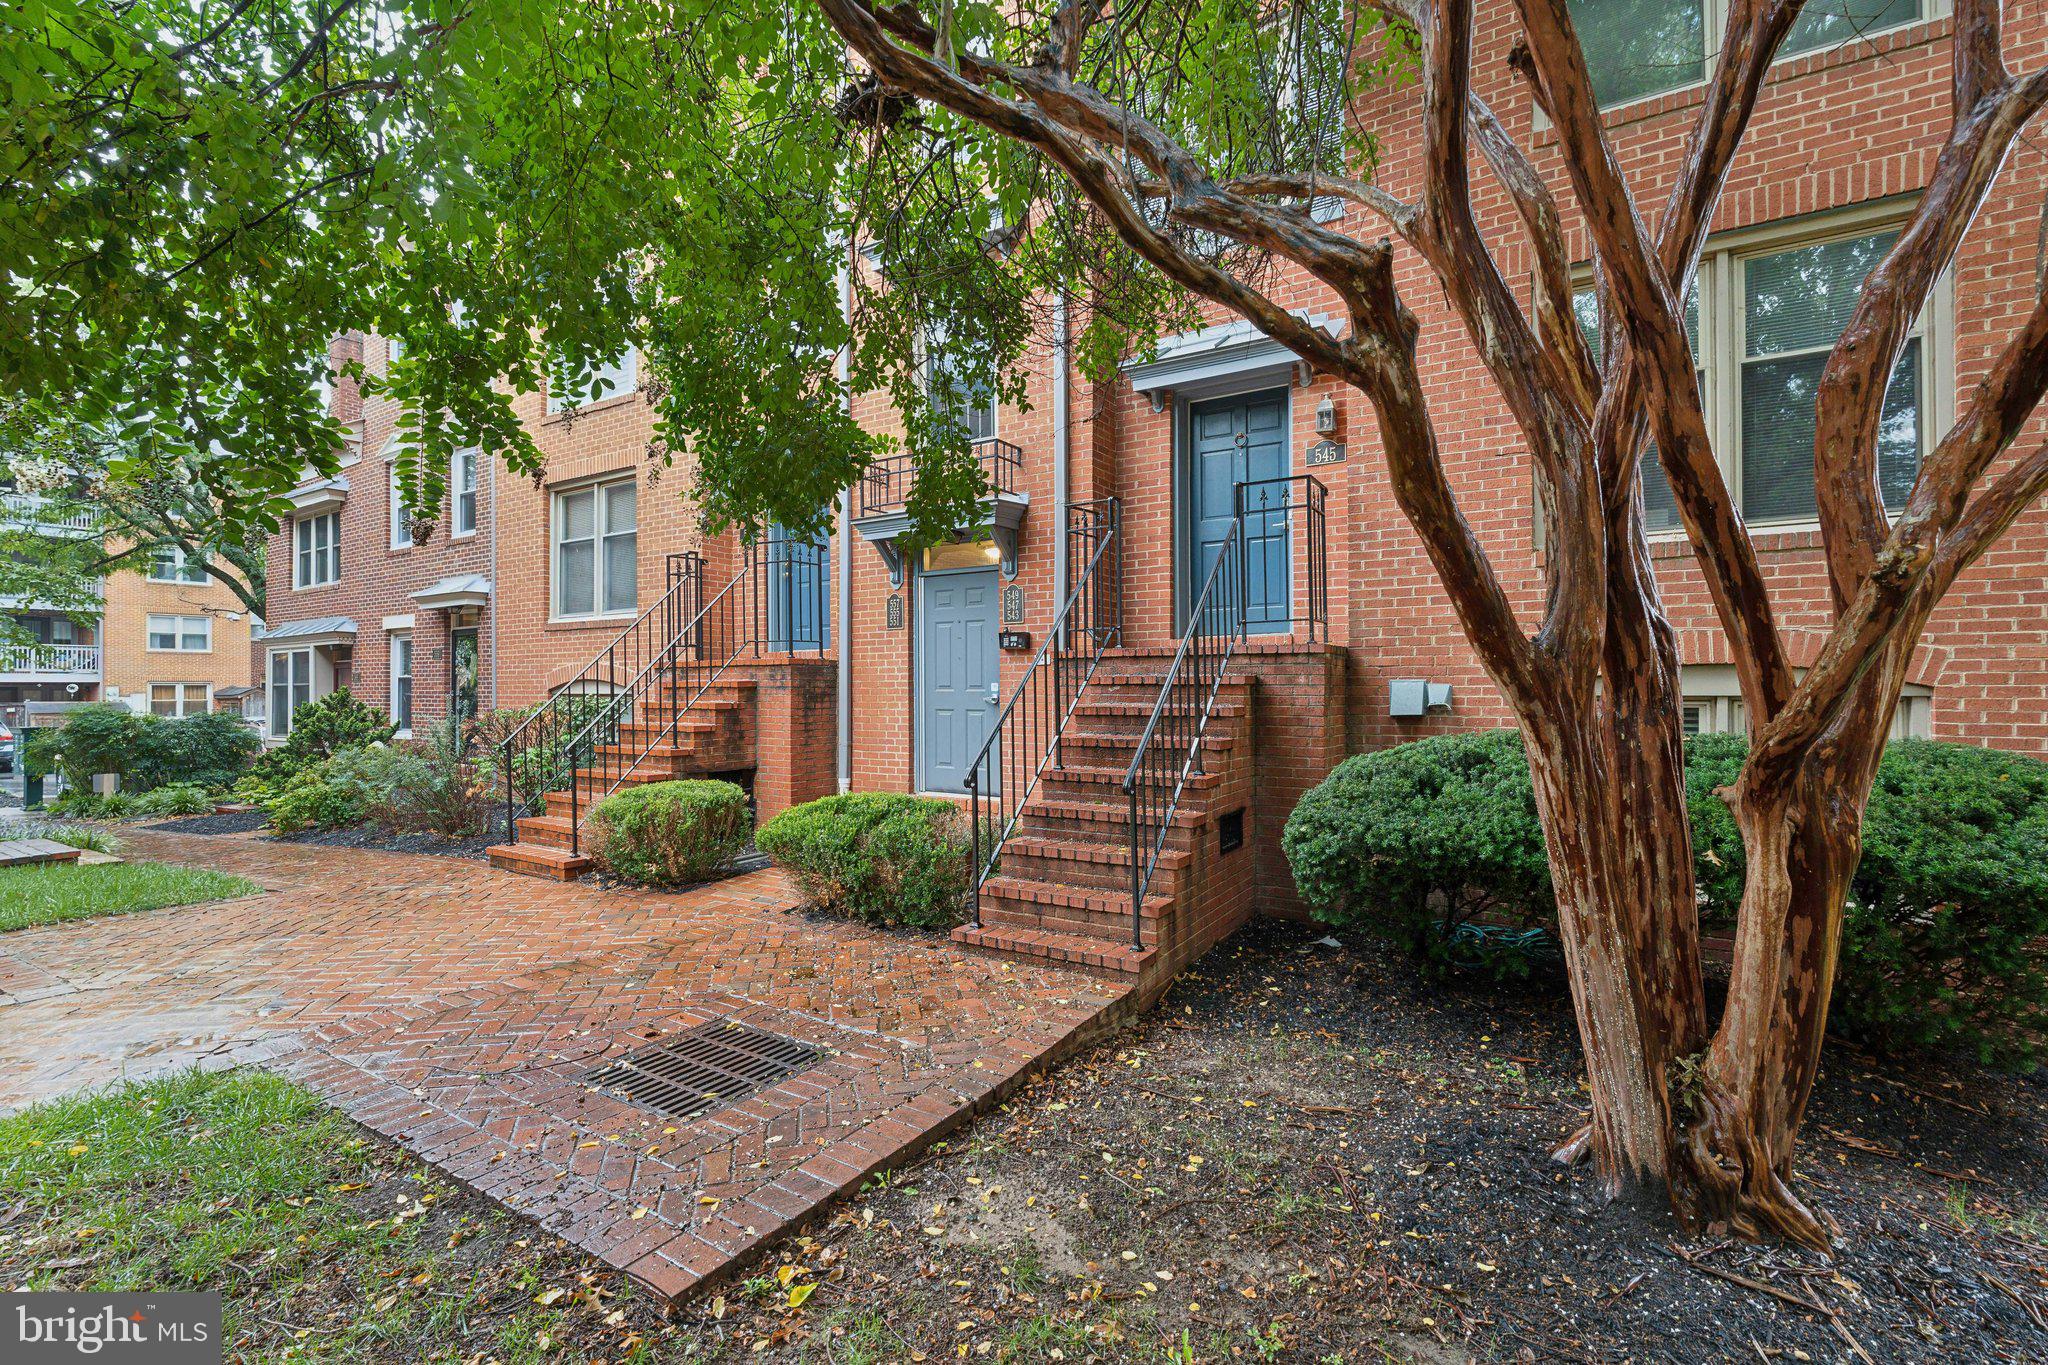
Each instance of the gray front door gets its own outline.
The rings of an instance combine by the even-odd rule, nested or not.
[[[1258,481],[1283,477],[1290,471],[1285,390],[1192,404],[1188,411],[1189,446],[1186,488],[1188,501],[1181,581],[1181,607],[1183,618],[1202,589],[1236,512],[1235,489],[1240,484],[1251,484],[1244,528],[1244,591],[1247,627],[1253,632],[1286,630],[1289,618],[1290,554],[1285,486],[1259,485]]]
[[[998,703],[998,584],[994,569],[930,574],[920,577],[919,684],[921,787],[933,791],[964,791],[968,769],[987,738]],[[982,774],[984,791],[993,787],[993,772]]]

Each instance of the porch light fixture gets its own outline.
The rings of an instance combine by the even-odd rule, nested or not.
[[[1316,407],[1314,429],[1320,436],[1334,436],[1338,430],[1338,418],[1336,406],[1332,397],[1326,395]]]

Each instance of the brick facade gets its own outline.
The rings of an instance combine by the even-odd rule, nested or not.
[[[207,688],[208,707],[223,689],[246,687],[251,682],[250,613],[233,591],[212,578],[199,584],[156,581],[140,570],[123,570],[109,575],[104,584],[104,611],[99,625],[103,650],[102,700],[121,701],[143,711],[163,697],[152,688],[173,685],[183,694],[194,685]],[[209,623],[210,648],[202,651],[153,649],[148,636],[151,616],[206,617]]]
[[[1286,912],[1292,895],[1277,835],[1296,798],[1345,754],[1448,730],[1506,725],[1509,715],[1464,641],[1424,554],[1393,499],[1370,408],[1360,395],[1319,377],[1283,377],[1290,470],[1314,473],[1328,489],[1328,638],[1264,639],[1232,666],[1254,679],[1247,871],[1230,873],[1253,911]],[[292,593],[288,544],[273,547],[274,616],[346,614],[359,623],[353,674],[366,698],[384,700],[383,614],[415,612],[417,639],[432,633],[406,597],[427,580],[474,569],[495,584],[486,630],[488,696],[505,705],[533,703],[574,676],[627,619],[553,620],[550,598],[552,500],[563,490],[605,475],[630,476],[638,485],[638,604],[661,595],[666,555],[699,550],[713,585],[731,576],[738,551],[730,538],[707,542],[697,527],[687,461],[664,469],[647,460],[652,420],[641,396],[630,394],[550,416],[540,395],[522,396],[519,409],[549,460],[538,481],[491,470],[481,528],[473,543],[388,551],[380,451],[392,417],[365,410],[362,476],[351,470],[340,589]],[[1941,17],[1779,64],[1713,222],[1718,241],[1771,224],[1827,224],[1830,214],[1864,210],[1880,225],[1924,183],[1947,123],[1950,22]],[[757,788],[765,813],[836,786],[837,668],[849,673],[851,787],[902,790],[920,785],[917,722],[920,575],[912,565],[899,586],[866,536],[831,542],[833,648],[813,659],[756,663]],[[2037,509],[1957,587],[1930,627],[1912,681],[1927,691],[1925,730],[1940,738],[2048,752],[2048,511]],[[1185,536],[1184,401],[1154,401],[1125,381],[1095,386],[1071,374],[1066,498],[1121,500],[1123,645],[1162,658],[1176,641],[1177,537]],[[1452,484],[1518,610],[1533,625],[1544,592],[1527,451],[1451,310],[1421,261],[1402,249],[1399,282],[1420,323],[1422,368]],[[2023,142],[1964,243],[1930,335],[1925,396],[1937,414],[1952,407],[2021,318],[2030,299],[2048,144]],[[1023,451],[1015,491],[1027,499],[1014,581],[1032,647],[1000,654],[1001,690],[1018,681],[1055,612],[1054,353],[1044,344],[1028,356],[1030,405],[998,413],[995,433]],[[1611,135],[1643,205],[1660,206],[1700,97],[1695,88],[1612,110]],[[1796,527],[1757,532],[1765,569],[1797,662],[1811,659],[1829,619],[1816,532]],[[1500,0],[1483,7],[1474,68],[1479,88],[1566,201],[1569,187],[1554,144],[1507,68],[1513,9]],[[1666,539],[1655,553],[1688,666],[1726,665],[1726,650],[1686,545]],[[1526,294],[1531,265],[1507,199],[1481,173],[1475,177],[1478,216],[1505,278]],[[1404,679],[1451,684],[1451,706],[1411,720],[1390,716],[1391,683]],[[1413,196],[1420,170],[1416,145],[1390,133],[1376,178],[1396,195]],[[1337,314],[1335,297],[1300,272],[1277,268],[1266,282],[1282,304]],[[2017,65],[2039,65],[2048,53],[2048,15],[2012,14],[2007,55]],[[1415,119],[1412,88],[1372,97],[1361,122],[1397,133]],[[856,418],[881,431],[896,423],[881,394],[856,398]],[[1305,452],[1327,435],[1347,456],[1309,471]],[[1354,206],[1339,220],[1342,230],[1379,237],[1384,228]],[[840,566],[850,566],[851,618],[840,622]],[[1335,432],[1317,431],[1316,411],[1326,400],[1336,412]],[[435,691],[424,662],[417,691],[424,711]],[[1581,226],[1567,222],[1574,251],[1589,252]],[[2038,416],[2022,446],[2039,442],[2048,420]]]

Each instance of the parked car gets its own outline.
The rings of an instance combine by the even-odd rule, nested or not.
[[[0,721],[0,774],[10,774],[15,770],[16,756],[16,734],[4,721]]]

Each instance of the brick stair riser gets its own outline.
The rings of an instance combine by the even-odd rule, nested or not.
[[[1039,791],[1047,800],[1084,801],[1107,798],[1128,802],[1123,786],[1124,772],[1120,770],[1094,769],[1050,769],[1042,781]],[[1220,777],[1213,771],[1191,773],[1183,793],[1183,806],[1219,786]]]
[[[581,875],[589,867],[589,859],[581,857],[563,860],[559,862],[532,856],[526,848],[517,845],[493,847],[487,851],[487,860],[494,868],[519,874],[533,876],[549,880],[570,881]]]
[[[1064,764],[1099,767],[1127,768],[1137,748],[1138,733],[1102,733],[1078,730],[1062,738],[1058,758]],[[1202,744],[1205,761],[1227,754],[1235,746],[1235,732],[1220,725],[1212,725]]]
[[[963,926],[953,932],[953,941],[966,950],[1001,959],[1032,959],[1053,962],[1126,982],[1143,970],[1145,964],[1157,956],[1158,948],[1148,948],[1141,954],[1134,955],[1127,951],[1127,945],[1113,945],[1104,941],[1088,939],[1068,944],[1047,945],[1031,941],[1028,931],[992,926],[979,930]]]
[[[1027,813],[1019,823],[1018,833],[1036,837],[1094,842],[1126,842],[1128,837],[1127,812],[1120,801],[1094,806],[1111,818],[1103,819],[1087,819],[1066,815]],[[1183,852],[1191,851],[1202,834],[1202,827],[1177,824],[1168,833],[1165,847]]]
[[[1143,734],[1151,716],[1149,706],[1141,707],[1109,702],[1084,702],[1076,706],[1071,724],[1077,732],[1096,736],[1137,737]],[[1220,734],[1244,713],[1242,705],[1219,702],[1208,729],[1208,734]]]
[[[1164,673],[1148,680],[1133,680],[1127,675],[1113,674],[1100,672],[1088,682],[1081,696],[1082,701],[1112,701],[1141,703],[1149,708],[1156,703],[1161,688],[1165,682]],[[1219,701],[1244,701],[1249,695],[1249,680],[1225,677],[1218,694]],[[1186,695],[1187,682],[1180,683],[1179,695]]]
[[[1054,906],[1010,901],[1000,896],[985,895],[982,904],[983,924],[1096,938],[1118,945],[1130,942],[1131,918],[1127,907],[1119,914],[1076,907]],[[1156,912],[1146,914],[1142,920],[1145,945],[1150,946],[1160,942],[1160,924]]]
[[[1129,861],[1110,863],[1029,853],[1006,849],[1002,857],[1001,870],[1003,875],[1061,886],[1084,888],[1095,892],[1128,893],[1130,886]],[[1182,869],[1162,864],[1155,872],[1152,881],[1152,893],[1171,896],[1179,893],[1183,883]]]
[[[528,844],[567,850],[573,846],[566,819],[543,821],[528,816],[517,823],[517,843],[524,845]]]

